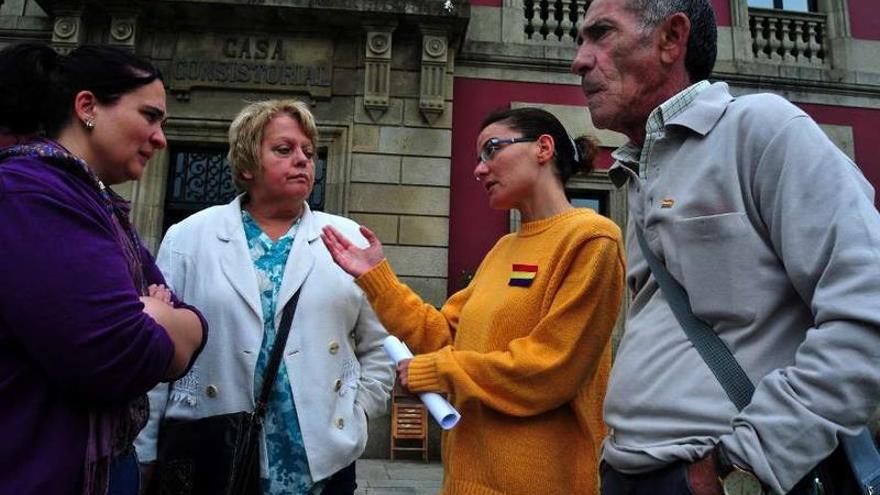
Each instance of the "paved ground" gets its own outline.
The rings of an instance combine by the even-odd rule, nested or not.
[[[373,459],[360,459],[356,462],[358,486],[357,495],[436,495],[441,485],[442,475],[442,465],[438,463],[425,463],[421,461],[399,460],[394,461]]]

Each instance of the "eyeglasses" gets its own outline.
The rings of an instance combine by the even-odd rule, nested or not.
[[[533,142],[538,139],[534,137],[520,137],[516,138],[503,139],[497,138],[490,138],[484,145],[477,159],[477,162],[487,162],[492,159],[495,153],[504,146],[506,145],[524,142]]]

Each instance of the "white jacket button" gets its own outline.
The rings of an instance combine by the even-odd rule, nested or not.
[[[344,427],[344,419],[340,417],[336,419],[336,425],[338,429],[343,429]]]
[[[219,391],[218,387],[212,384],[213,385],[208,385],[206,388],[206,393],[208,397],[213,398],[217,396],[219,392]]]
[[[334,383],[334,391],[338,392],[341,389],[342,385],[342,381],[341,379],[337,379]]]
[[[333,355],[337,354],[339,350],[339,346],[338,342],[334,341],[331,341],[328,349],[329,353]]]

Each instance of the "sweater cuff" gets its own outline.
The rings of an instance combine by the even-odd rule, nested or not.
[[[437,353],[429,353],[416,356],[410,361],[408,372],[408,387],[410,391],[418,393],[429,392],[444,392],[437,367]]]
[[[383,259],[381,262],[357,278],[356,282],[371,301],[383,293],[395,288],[398,284],[398,280],[391,267],[387,259]]]

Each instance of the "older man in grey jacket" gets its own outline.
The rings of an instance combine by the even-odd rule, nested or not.
[[[580,30],[582,41],[572,67],[581,80],[595,126],[625,133],[630,142],[615,151],[611,177],[620,186],[627,184],[629,196],[628,283],[634,298],[607,392],[605,415],[611,432],[604,445],[603,494],[735,494],[786,493],[837,446],[840,436],[854,434],[867,423],[880,395],[880,219],[874,206],[872,189],[853,162],[832,144],[812,119],[784,99],[768,94],[732,97],[726,84],[707,82],[716,54],[715,18],[709,0],[594,0]],[[738,412],[677,322],[636,241],[635,228],[641,228],[651,249],[685,290],[694,313],[720,336],[757,388],[749,405]]]

